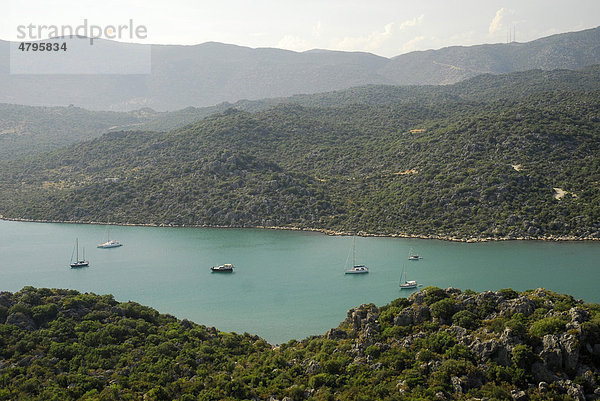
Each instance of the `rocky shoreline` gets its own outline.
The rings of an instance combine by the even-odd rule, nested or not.
[[[126,223],[86,221],[44,220],[21,218],[13,218],[0,215],[0,220],[20,222],[49,223],[74,224],[108,225],[123,226],[158,227],[191,228],[239,228],[296,231],[303,231],[320,233],[331,236],[350,236],[395,238],[416,239],[428,239],[455,242],[474,243],[500,241],[547,241],[551,242],[584,241],[600,241],[600,238],[592,237],[560,236],[530,237],[531,236],[517,237],[512,236],[502,237],[471,237],[465,238],[461,237],[419,234],[393,233],[371,233],[362,231],[354,232],[305,227],[279,226],[242,226],[220,225],[179,225],[159,223]]]

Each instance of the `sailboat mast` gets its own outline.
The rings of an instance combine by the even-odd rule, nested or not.
[[[78,238],[76,238],[76,262],[79,261],[78,252]]]
[[[355,258],[355,235],[353,238],[353,262],[352,266],[354,267],[356,265]]]

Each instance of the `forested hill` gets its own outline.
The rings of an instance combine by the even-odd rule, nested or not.
[[[352,105],[334,108],[309,108],[286,104],[254,115],[232,110],[169,133],[126,132],[109,134],[91,142],[24,161],[8,163],[2,168],[1,215],[45,220],[100,221],[191,225],[286,226],[355,231],[469,237],[567,236],[590,237],[598,236],[598,91],[574,90],[534,93],[511,101],[501,96],[492,102],[449,100],[424,106],[423,102],[382,105]],[[568,192],[560,200],[554,187]]]
[[[221,113],[231,108],[252,112],[263,111],[274,106],[284,104],[295,104],[310,107],[336,107],[360,104],[375,105],[418,103],[426,104],[461,101],[489,102],[495,100],[522,100],[530,95],[556,91],[573,91],[580,92],[600,90],[600,66],[594,65],[578,71],[564,70],[544,71],[538,70],[502,75],[482,75],[454,85],[440,86],[405,86],[373,85],[316,94],[257,100],[241,100],[234,103],[222,103],[214,106],[198,108],[192,107],[169,112],[159,112],[146,108],[125,113],[89,111],[78,107],[36,107],[6,104],[0,104],[0,160],[17,158],[59,148],[76,142],[93,139],[109,131],[131,130],[158,131],[170,130],[192,123],[212,114]]]
[[[140,112],[123,113],[111,112],[91,111],[72,106],[68,107],[37,107],[9,104],[0,104],[0,160],[26,156],[66,146],[75,142],[88,140],[101,135],[112,127],[140,123]]]
[[[475,399],[561,401],[598,399],[600,391],[600,306],[541,289],[519,293],[509,289],[479,293],[430,287],[381,307],[370,304],[351,309],[342,323],[325,334],[273,347],[257,336],[223,332],[170,316],[132,302],[119,303],[110,295],[81,294],[76,291],[27,287],[16,293],[0,292],[0,400],[108,400],[236,400],[241,399],[282,400],[471,400]]]
[[[566,81],[552,90],[524,89],[533,84],[528,74],[517,74],[492,88],[485,77],[473,81],[496,95],[488,101],[444,96],[439,100],[381,104],[350,104],[338,107],[309,107],[286,104],[255,113],[230,110],[170,132],[115,132],[86,143],[27,159],[1,163],[0,172],[0,214],[10,218],[68,221],[226,226],[270,226],[325,229],[337,231],[467,238],[600,238],[600,96],[594,74],[582,75],[570,84]],[[521,88],[521,93],[510,97],[511,88]]]

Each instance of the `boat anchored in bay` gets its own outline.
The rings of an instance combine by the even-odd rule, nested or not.
[[[345,274],[365,274],[369,273],[369,268],[364,265],[356,265],[355,259],[355,237],[353,237],[352,256],[352,268],[345,270]]]
[[[399,285],[400,289],[413,289],[418,287],[418,284],[416,280],[406,280],[406,266],[403,267],[403,272]]]
[[[110,228],[107,228],[107,242],[100,244],[97,245],[97,248],[104,248],[102,249],[114,248],[122,246],[122,244],[115,240],[110,240]]]
[[[211,272],[230,273],[232,273],[235,266],[232,264],[223,264],[225,265],[215,266],[211,267]]]
[[[89,261],[85,261],[85,248],[83,248],[83,257],[80,261],[79,257],[79,253],[78,240],[77,238],[76,241],[75,247],[72,254],[71,259],[70,267],[73,268],[85,267],[89,266]],[[75,261],[73,261],[73,255],[76,254]]]
[[[415,261],[421,259],[421,258],[417,253],[416,254],[412,248],[411,248],[409,252],[409,256],[408,259],[412,261]]]

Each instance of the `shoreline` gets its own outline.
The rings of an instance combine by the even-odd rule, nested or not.
[[[334,230],[303,227],[257,226],[231,226],[209,225],[182,225],[147,223],[112,223],[89,221],[38,220],[34,219],[15,218],[11,218],[0,215],[0,220],[18,222],[46,223],[75,224],[106,225],[123,226],[189,228],[209,228],[222,229],[226,228],[249,229],[282,230],[289,231],[301,231],[321,233],[330,236],[347,236],[374,237],[414,239],[425,239],[455,242],[474,243],[504,241],[535,241],[558,242],[565,242],[600,241],[600,238],[586,237],[562,236],[536,237],[474,237],[466,238],[446,236],[418,234],[395,233],[391,234],[384,234],[370,233],[361,231],[355,232],[338,231]]]

